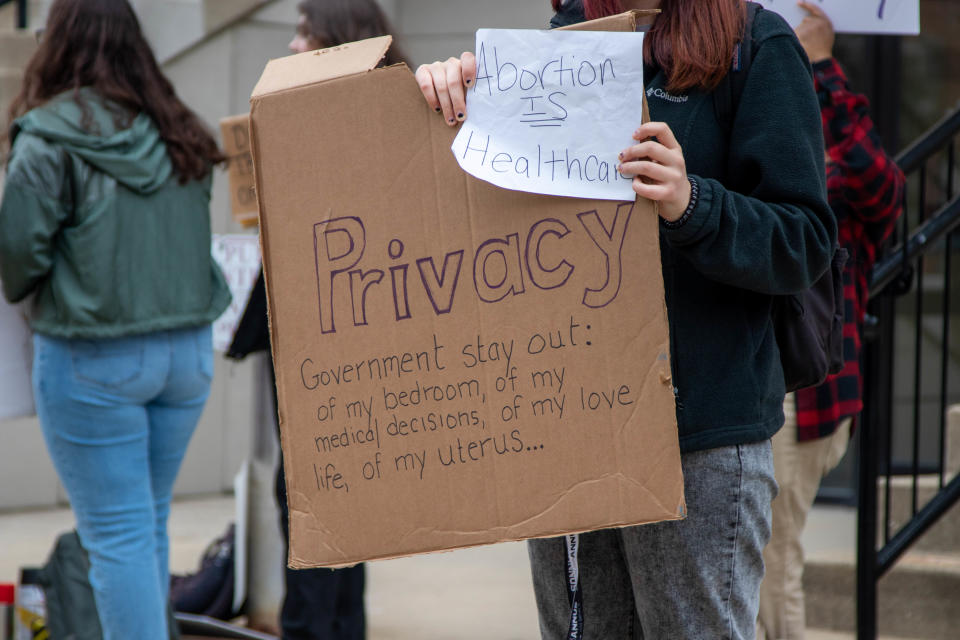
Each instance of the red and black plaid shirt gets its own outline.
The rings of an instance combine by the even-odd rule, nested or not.
[[[868,113],[868,102],[865,96],[851,92],[847,79],[838,63],[833,58],[814,64],[814,80],[821,110],[827,154],[827,185],[829,203],[838,218],[838,242],[849,251],[850,257],[844,272],[845,307],[844,350],[845,367],[840,373],[830,376],[821,386],[796,391],[798,440],[810,440],[830,435],[844,418],[857,415],[862,409],[862,383],[860,366],[861,332],[867,297],[867,276],[876,259],[877,250],[889,236],[900,213],[904,186],[904,174],[883,149]]]

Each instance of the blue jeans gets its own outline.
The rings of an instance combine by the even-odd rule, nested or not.
[[[583,639],[588,640],[741,640],[754,638],[763,570],[762,552],[771,534],[771,502],[777,493],[770,440],[764,442],[682,454],[687,519],[581,534],[578,559],[583,606]],[[563,537],[529,541],[528,545],[542,638],[566,639],[572,617],[566,578],[566,550]]]
[[[166,611],[169,584],[167,523],[174,480],[209,393],[213,367],[210,325],[199,328],[159,332],[115,339],[65,340],[35,334],[33,381],[37,411],[51,458],[70,499],[81,540],[91,559],[90,577],[105,640],[166,640],[168,636]]]

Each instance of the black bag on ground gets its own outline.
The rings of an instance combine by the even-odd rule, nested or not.
[[[797,294],[774,297],[772,316],[776,338],[780,352],[786,388],[788,392],[821,384],[829,374],[838,373],[844,367],[843,348],[844,300],[843,270],[849,254],[845,248],[838,248],[833,257],[830,267],[813,286]]]
[[[103,635],[89,578],[90,565],[88,556],[75,530],[59,535],[48,562],[41,570],[41,581],[44,591],[47,614],[47,629],[52,640],[102,640]],[[168,609],[169,640],[180,640],[178,625],[173,617],[172,610]]]
[[[210,543],[204,552],[197,572],[185,575],[171,575],[170,596],[171,603],[176,612],[204,615],[211,618],[230,620],[240,613],[233,611],[233,602],[235,571],[235,527],[231,523],[224,535]]]

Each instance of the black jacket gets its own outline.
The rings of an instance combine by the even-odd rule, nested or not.
[[[687,171],[700,185],[699,201],[687,223],[676,230],[661,225],[660,239],[681,450],[685,452],[760,441],[771,437],[783,423],[784,380],[770,314],[773,295],[797,292],[808,287],[828,268],[837,236],[836,220],[826,201],[823,134],[809,63],[792,30],[778,14],[759,10],[752,28],[752,61],[736,111],[728,121],[718,115],[712,93],[696,90],[680,93],[667,92],[665,73],[654,66],[644,69],[651,119],[668,123],[683,148]],[[570,13],[554,19],[568,20]]]

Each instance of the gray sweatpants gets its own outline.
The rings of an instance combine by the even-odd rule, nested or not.
[[[726,447],[681,455],[688,513],[686,520],[591,532],[580,536],[579,571],[583,605],[583,639],[588,640],[741,640],[754,638],[763,568],[762,552],[770,536],[771,503],[777,492],[770,441],[755,444]],[[566,550],[563,538],[531,540],[528,545],[542,637],[546,640],[566,639],[571,618],[566,576]]]

